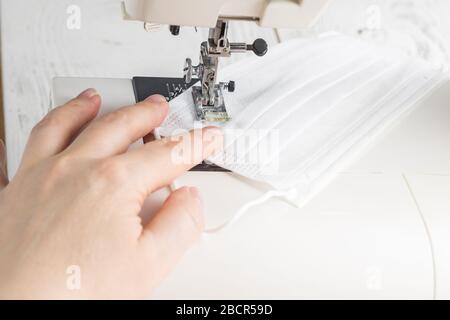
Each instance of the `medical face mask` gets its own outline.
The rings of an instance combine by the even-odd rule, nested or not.
[[[283,197],[291,203],[300,206],[304,204],[329,183],[338,172],[344,169],[383,132],[433,89],[443,81],[444,77],[440,71],[432,69],[424,63],[410,60],[398,52],[376,48],[359,40],[336,34],[331,34],[312,39],[300,39],[287,42],[271,48],[270,52],[263,58],[250,57],[222,70],[221,79],[234,80],[237,85],[235,93],[224,93],[228,111],[232,119],[223,126],[225,137],[225,147],[223,152],[207,160],[244,177],[269,185],[268,193],[249,205],[258,204],[273,196]],[[157,133],[168,137],[179,128],[189,130],[197,126],[191,90],[171,102],[171,114]]]

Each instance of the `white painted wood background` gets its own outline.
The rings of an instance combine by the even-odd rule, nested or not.
[[[140,23],[122,21],[121,16],[120,0],[1,0],[2,63],[3,67],[4,99],[9,169],[11,177],[16,172],[30,129],[48,112],[50,105],[50,80],[56,76],[72,76],[128,78],[137,75],[154,75],[179,76],[185,57],[197,57],[200,43],[205,37],[204,29],[197,33],[192,29],[182,30],[182,36],[177,38],[170,36],[166,29],[153,33],[146,33]],[[401,48],[413,56],[421,57],[436,65],[448,68],[450,64],[450,0],[335,0],[315,27],[307,32],[278,31],[282,39],[333,30],[365,38],[371,41]],[[238,41],[251,41],[256,37],[263,36],[273,45],[277,40],[274,30],[261,30],[252,25],[234,25],[231,37]],[[68,30],[66,26],[67,15],[66,10],[71,5],[79,5],[82,11],[81,30]]]

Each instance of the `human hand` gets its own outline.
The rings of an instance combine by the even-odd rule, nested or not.
[[[18,172],[9,184],[6,179],[1,179],[3,189],[0,193],[0,298],[15,299],[65,299],[146,298],[198,238],[204,227],[201,199],[196,188],[183,188],[172,193],[161,209],[148,224],[144,225],[139,216],[145,200],[153,192],[168,185],[176,178],[221,148],[223,143],[220,131],[215,128],[194,131],[178,139],[155,141],[128,152],[130,145],[146,136],[155,128],[161,125],[168,113],[168,104],[162,96],[153,96],[146,101],[117,111],[94,120],[99,112],[101,97],[91,88],[65,105],[52,111],[33,129]],[[75,289],[68,286],[68,269],[79,273],[80,287]],[[188,161],[174,161],[174,151],[178,154],[189,154]],[[198,143],[193,137],[200,137],[202,148],[198,150]]]

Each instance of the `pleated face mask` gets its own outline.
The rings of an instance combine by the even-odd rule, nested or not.
[[[225,100],[231,120],[223,126],[225,137],[225,147],[223,152],[207,160],[244,177],[267,184],[276,196],[283,196],[295,205],[302,205],[329,183],[334,176],[354,159],[383,131],[444,80],[444,75],[440,71],[432,69],[424,63],[409,60],[397,52],[375,48],[364,42],[337,34],[331,34],[312,39],[298,39],[274,46],[264,58],[250,57],[222,70],[221,79],[236,81],[237,86],[234,93],[225,93]],[[164,136],[170,136],[179,129],[189,130],[197,126],[191,90],[171,101],[171,114],[158,132]]]

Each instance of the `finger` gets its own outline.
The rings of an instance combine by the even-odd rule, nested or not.
[[[153,192],[172,183],[178,177],[212,155],[222,150],[223,146],[223,134],[220,129],[213,127],[203,129],[195,130],[187,134],[178,137],[168,138],[158,141],[154,141],[140,148],[123,155],[119,161],[125,166],[129,176],[128,182],[143,191],[144,195],[148,195]]]
[[[4,189],[9,183],[9,181],[7,171],[7,157],[6,148],[4,142],[0,138],[0,190]]]
[[[41,160],[57,154],[63,151],[72,142],[74,137],[87,123],[95,118],[100,109],[101,99],[97,92],[93,89],[88,89],[82,93],[76,98],[72,100],[63,106],[54,109],[37,125],[33,129],[28,142],[24,155],[22,165],[29,165]]]
[[[167,274],[190,247],[198,240],[204,229],[203,203],[196,188],[182,188],[172,193],[158,213],[144,229],[141,238],[141,247],[143,251],[143,255],[148,258],[148,264],[152,266],[158,265],[157,275],[160,280]]]
[[[131,144],[149,134],[152,130],[161,125],[167,116],[169,108],[166,100],[164,97],[156,95],[149,98],[143,102],[135,105],[126,107],[106,115],[93,122],[76,140],[70,148],[70,152],[74,152],[82,156],[98,158],[102,158],[123,153],[128,150]]]

